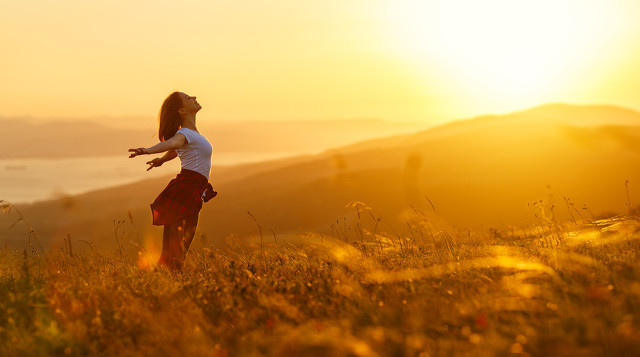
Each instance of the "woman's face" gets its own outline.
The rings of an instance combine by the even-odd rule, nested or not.
[[[197,113],[202,107],[197,101],[195,96],[190,96],[185,93],[180,92],[180,96],[182,100],[182,106],[181,110],[185,112],[186,113]]]

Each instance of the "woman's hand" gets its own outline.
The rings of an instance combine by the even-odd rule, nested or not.
[[[129,158],[133,158],[133,157],[146,154],[145,149],[146,148],[138,148],[134,149],[129,149],[128,152],[132,152],[132,153],[129,157]]]
[[[160,158],[155,158],[152,160],[145,163],[149,165],[151,165],[147,168],[147,172],[148,171],[155,167],[160,167],[165,161]]]

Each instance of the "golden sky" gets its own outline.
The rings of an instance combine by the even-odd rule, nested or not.
[[[272,120],[370,118],[433,123],[487,113],[502,113],[550,102],[614,104],[640,110],[640,20],[640,0],[293,0],[173,1],[0,0],[0,117],[75,118],[144,116],[155,117],[164,96],[176,89],[197,96],[207,118],[218,120]]]

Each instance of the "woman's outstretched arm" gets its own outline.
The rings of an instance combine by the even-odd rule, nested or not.
[[[153,154],[178,149],[184,146],[187,142],[186,137],[181,133],[176,133],[171,139],[161,142],[149,148],[143,148],[129,149],[128,151],[133,153],[128,157],[132,158],[139,155],[149,154]]]
[[[148,171],[155,167],[159,167],[165,162],[172,160],[177,157],[177,154],[175,150],[169,150],[163,156],[159,158],[155,158],[145,163],[151,166],[147,167],[147,171]]]

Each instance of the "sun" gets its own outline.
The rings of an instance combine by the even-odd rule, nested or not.
[[[435,66],[446,73],[449,79],[464,90],[484,95],[499,95],[507,97],[541,95],[575,83],[576,77],[594,52],[602,50],[603,33],[617,20],[603,1],[509,0],[476,0],[418,1],[406,0],[395,2],[389,6],[385,15],[391,22],[389,40],[395,51],[414,62],[418,66]]]

